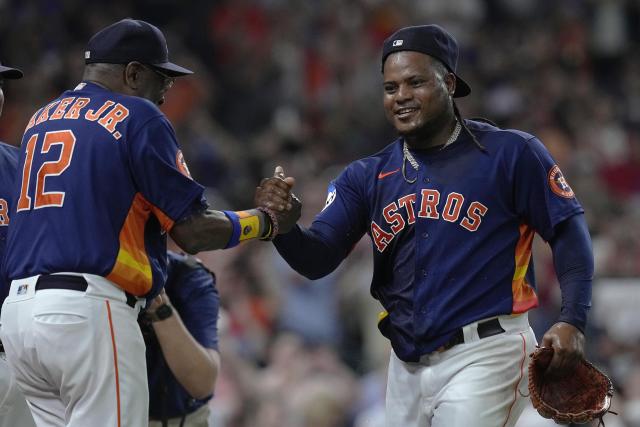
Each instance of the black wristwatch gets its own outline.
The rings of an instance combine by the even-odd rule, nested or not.
[[[161,304],[163,305],[158,306],[154,312],[147,312],[148,316],[152,322],[161,321],[167,319],[173,315],[173,309],[170,305],[166,304]]]

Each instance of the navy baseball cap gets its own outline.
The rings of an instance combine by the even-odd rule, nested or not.
[[[403,28],[397,31],[385,40],[383,45],[382,62],[382,68],[389,54],[400,51],[414,51],[429,55],[437,59],[444,64],[446,68],[456,76],[456,89],[452,97],[463,97],[471,93],[471,87],[461,78],[456,73],[458,58],[458,46],[457,42],[453,36],[441,27],[437,25],[423,25],[421,26],[412,26]]]
[[[22,71],[18,69],[5,66],[3,66],[0,62],[0,77],[7,79],[19,79],[23,77],[23,73]]]
[[[159,29],[153,25],[144,21],[127,18],[110,25],[93,35],[89,41],[85,53],[85,64],[98,63],[125,64],[134,61],[150,65],[163,71],[168,75],[174,77],[192,74],[194,73],[190,70],[170,62],[168,58],[168,49],[165,37]]]

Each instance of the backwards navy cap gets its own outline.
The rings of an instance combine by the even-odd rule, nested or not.
[[[85,64],[102,63],[125,64],[134,61],[153,66],[166,72],[166,74],[174,77],[191,74],[191,70],[169,62],[167,42],[162,32],[155,26],[144,21],[127,18],[110,25],[96,33],[89,41],[85,53]]]
[[[458,44],[454,37],[441,27],[437,25],[423,25],[417,26],[406,27],[397,31],[385,40],[383,45],[382,62],[382,68],[388,56],[392,53],[400,51],[414,51],[429,55],[437,59],[444,64],[446,68],[456,76],[456,89],[452,97],[463,97],[471,93],[471,89],[467,83],[461,78],[456,73],[458,58]]]
[[[22,71],[18,69],[5,66],[3,66],[0,62],[0,77],[7,79],[19,79],[23,77],[23,73]]]

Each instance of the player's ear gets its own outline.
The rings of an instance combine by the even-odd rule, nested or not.
[[[123,76],[124,84],[128,87],[135,90],[140,86],[141,79],[143,78],[143,67],[141,63],[135,62],[131,62],[125,65]]]
[[[456,88],[456,78],[454,74],[449,72],[445,77],[445,83],[447,87],[448,92],[451,97],[454,93]]]

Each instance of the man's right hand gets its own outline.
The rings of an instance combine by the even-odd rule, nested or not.
[[[268,208],[275,213],[278,220],[279,229],[279,233],[285,233],[291,230],[301,215],[302,205],[300,201],[291,191],[295,183],[294,177],[286,177],[282,166],[276,166],[273,177],[263,179],[255,191],[254,198],[254,202],[256,206]]]

